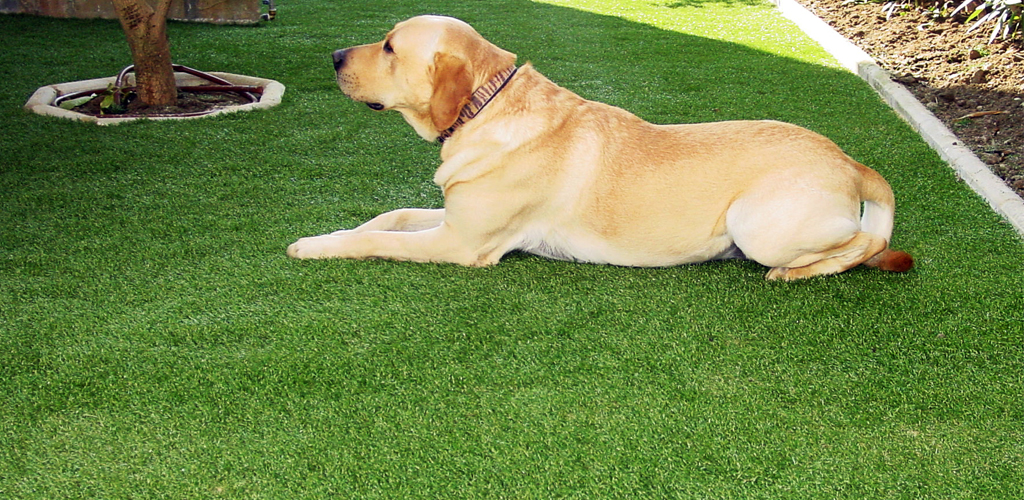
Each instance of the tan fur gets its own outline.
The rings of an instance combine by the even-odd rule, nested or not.
[[[588,101],[554,84],[526,63],[480,114],[459,127],[441,149],[442,164],[433,177],[445,194],[445,209],[404,209],[384,214],[357,228],[298,240],[287,251],[294,258],[378,258],[482,266],[495,264],[508,251],[521,250],[553,258],[629,266],[665,266],[736,257],[746,257],[772,268],[766,278],[787,280],[840,272],[863,263],[888,270],[905,271],[914,263],[907,253],[888,250],[895,204],[890,187],[879,174],[847,157],[831,140],[794,125],[765,120],[676,125],[652,125],[619,108]],[[515,56],[489,43],[466,24],[450,18],[422,16],[399,23],[382,42],[347,49],[338,73],[339,86],[350,98],[400,112],[423,139],[433,140],[452,123],[472,92],[515,61]]]

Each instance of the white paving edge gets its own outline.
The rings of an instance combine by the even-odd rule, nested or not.
[[[263,92],[258,102],[227,107],[202,115],[179,117],[181,116],[153,117],[97,117],[63,109],[52,104],[58,96],[80,91],[105,88],[108,83],[114,83],[115,77],[70,82],[40,87],[29,99],[24,108],[38,114],[94,123],[101,125],[114,125],[135,120],[175,120],[201,118],[234,112],[268,108],[280,104],[286,87],[274,80],[221,72],[210,72],[210,74],[232,82],[233,84],[263,87]],[[205,79],[182,73],[175,73],[176,79],[179,85],[197,85],[205,83]]]
[[[893,81],[888,75],[869,55],[838,33],[830,26],[794,0],[771,0],[783,16],[790,20],[834,57],[845,68],[858,75],[874,88],[891,107],[922,136],[925,140],[958,174],[974,191],[985,199],[995,211],[1006,219],[1020,235],[1024,237],[1024,201],[997,176],[934,115],[924,106],[903,86]]]

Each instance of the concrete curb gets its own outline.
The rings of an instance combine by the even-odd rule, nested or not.
[[[913,96],[906,88],[892,80],[869,55],[838,33],[823,21],[794,0],[771,0],[780,12],[837,59],[842,66],[861,77],[878,92],[889,105],[922,136],[925,140],[959,175],[972,189],[986,200],[996,212],[1005,218],[1017,231],[1020,235],[1024,236],[1024,201],[997,176],[936,117]]]
[[[58,96],[75,92],[106,88],[107,85],[116,82],[114,77],[63,83],[41,87],[30,97],[24,108],[38,114],[94,123],[101,125],[110,125],[139,120],[175,120],[201,118],[232,112],[269,108],[280,104],[286,87],[274,80],[220,72],[210,72],[210,74],[240,85],[263,87],[263,92],[258,102],[222,108],[203,115],[179,117],[174,116],[162,117],[96,117],[60,108],[52,105]],[[199,85],[207,82],[203,79],[182,73],[174,74],[179,85]],[[133,80],[128,81],[134,85]]]

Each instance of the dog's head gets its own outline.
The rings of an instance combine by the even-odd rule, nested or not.
[[[398,23],[381,42],[335,51],[333,57],[339,87],[351,99],[365,103],[374,110],[398,110],[420,136],[431,142],[454,123],[476,89],[483,85],[495,75],[515,63],[516,56],[488,42],[469,25],[457,19],[437,16],[420,16]]]

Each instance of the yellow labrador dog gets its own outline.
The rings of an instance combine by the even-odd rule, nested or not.
[[[382,41],[334,52],[338,85],[347,96],[376,110],[396,110],[427,141],[442,140],[442,163],[433,177],[445,196],[444,209],[403,209],[385,213],[354,229],[300,239],[287,249],[293,258],[375,258],[481,266],[495,265],[507,252],[518,250],[557,259],[629,266],[666,266],[730,258],[748,258],[771,268],[766,278],[789,280],[842,272],[860,264],[901,272],[913,267],[911,255],[886,248],[893,229],[894,195],[881,175],[848,157],[831,140],[798,126],[766,120],[674,125],[652,125],[622,109],[584,99],[548,80],[529,64],[516,68],[516,56],[488,42],[466,23],[448,17],[422,16],[399,23]]]

